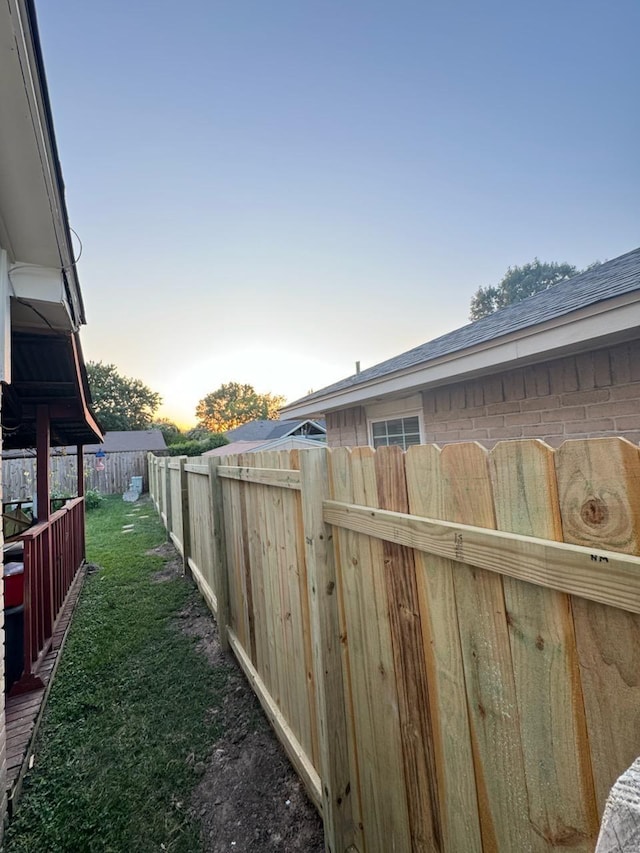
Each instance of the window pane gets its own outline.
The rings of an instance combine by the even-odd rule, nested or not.
[[[419,444],[421,439],[420,434],[420,425],[418,415],[404,418],[396,418],[385,421],[372,422],[371,427],[372,442],[374,448],[385,446],[400,446],[405,450],[410,446]]]
[[[420,443],[420,438],[419,434],[413,434],[405,436],[405,449],[410,446],[419,445]]]

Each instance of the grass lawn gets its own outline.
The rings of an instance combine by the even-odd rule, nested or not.
[[[219,734],[208,710],[219,705],[227,674],[214,672],[179,628],[175,617],[198,593],[181,577],[154,584],[149,578],[164,565],[162,558],[145,553],[163,542],[166,536],[149,501],[131,517],[133,506],[114,496],[87,516],[87,559],[102,568],[87,577],[39,733],[34,765],[5,838],[6,853],[17,851],[136,853],[140,851],[200,851],[199,828],[191,822],[188,811],[190,793],[198,780],[197,771]],[[133,532],[123,533],[122,527],[133,523]]]

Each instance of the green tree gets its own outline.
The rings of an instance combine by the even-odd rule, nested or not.
[[[502,308],[515,303],[551,287],[575,275],[579,272],[575,266],[567,263],[544,263],[537,259],[522,266],[510,267],[498,285],[494,286],[480,287],[473,296],[470,306],[470,320],[475,321],[487,316]],[[599,265],[597,261],[586,269],[591,269]]]
[[[181,430],[175,423],[166,418],[158,418],[150,424],[150,428],[157,429],[161,431],[165,440],[165,444],[169,445],[181,441],[183,437]]]
[[[251,385],[232,382],[220,386],[217,390],[206,395],[198,404],[196,410],[196,416],[200,426],[213,432],[223,432],[234,428],[250,421],[258,419],[278,419],[278,409],[285,403],[285,397],[269,394],[258,394]]]
[[[92,408],[105,430],[137,430],[149,428],[155,412],[162,402],[161,396],[147,387],[142,381],[121,375],[115,365],[98,362],[87,362],[87,371],[92,399]]]

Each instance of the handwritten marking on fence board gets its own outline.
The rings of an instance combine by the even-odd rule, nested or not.
[[[547,587],[640,614],[640,557],[619,553],[594,551],[590,548],[405,514],[327,500],[323,502],[324,522],[384,540]]]

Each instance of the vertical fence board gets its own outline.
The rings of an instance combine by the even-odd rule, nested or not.
[[[265,651],[268,662],[268,668],[271,678],[271,691],[276,702],[280,703],[280,677],[278,669],[277,648],[275,633],[276,629],[277,614],[275,609],[277,605],[274,599],[274,578],[275,572],[273,551],[274,547],[271,538],[269,506],[269,487],[260,485],[257,490],[260,502],[260,540],[262,551],[262,571],[265,605],[264,620],[265,618],[266,647]],[[255,464],[262,467],[266,464],[261,454],[256,454],[258,458]]]
[[[453,573],[456,569],[451,560],[416,551],[417,587],[422,617],[423,646],[430,675],[429,699],[432,711],[432,721],[440,807],[443,825],[443,848],[449,853],[480,853],[481,843],[477,796],[474,776],[470,769],[474,766],[466,701],[464,673],[454,589]],[[406,456],[406,466],[409,509],[412,514],[436,519],[444,517],[443,495],[440,450],[435,444],[410,447]]]
[[[280,592],[277,531],[274,515],[274,489],[270,487],[263,487],[263,496],[264,529],[263,536],[263,557],[267,634],[269,657],[269,664],[272,677],[273,696],[281,710],[288,707],[285,670],[287,663],[283,655],[282,640],[282,610]],[[256,466],[261,467],[269,467],[269,454],[258,452]]]
[[[297,541],[298,533],[298,504],[300,500],[300,491],[279,488],[283,504],[285,574],[282,582],[287,588],[288,605],[287,624],[287,639],[290,643],[290,657],[291,665],[289,669],[290,687],[293,705],[295,706],[299,725],[298,738],[309,756],[313,755],[313,740],[311,720],[311,710],[314,706],[310,706],[307,685],[307,666],[306,653],[308,627],[303,624],[301,597],[301,580],[306,578],[304,552],[300,552]],[[285,469],[292,469],[294,464],[293,451],[281,451],[278,455],[277,460],[279,467]],[[297,466],[297,453],[295,462]]]
[[[211,507],[211,524],[213,532],[212,552],[213,564],[213,591],[216,598],[217,608],[216,614],[221,646],[224,651],[228,651],[229,643],[227,630],[229,625],[230,611],[229,572],[227,558],[226,535],[224,517],[222,480],[218,477],[217,470],[221,459],[213,457],[208,461]]]
[[[250,653],[255,655],[255,665],[271,695],[275,696],[274,678],[271,668],[271,652],[269,641],[268,618],[269,601],[265,587],[267,539],[265,513],[266,487],[256,484],[252,484],[245,497],[245,504],[247,515],[247,548],[252,596],[253,613],[251,626],[253,642]],[[256,466],[260,463],[256,454],[251,454],[251,465]]]
[[[538,850],[550,850],[569,847],[586,853],[594,848],[598,823],[592,780],[583,700],[580,682],[570,596],[504,576],[503,582],[509,627],[529,804],[529,817],[539,839]],[[540,441],[500,442],[491,453],[497,527],[501,530],[552,540],[562,540],[562,532],[552,449]]]
[[[268,688],[273,690],[273,680],[269,650],[267,622],[267,601],[265,588],[264,503],[266,499],[265,493],[267,488],[258,484],[253,484],[247,495],[248,537],[248,545],[253,604],[253,642],[251,651],[254,664]]]
[[[573,608],[597,800],[600,816],[611,785],[640,753],[640,615],[574,597]],[[600,439],[567,441],[557,450],[556,463],[565,541],[630,554],[640,553],[640,450],[621,437]]]
[[[168,463],[171,516],[171,522],[169,530],[175,545],[183,559],[185,554],[182,509],[183,509],[182,492],[182,482],[181,459],[174,458]]]
[[[496,574],[459,564],[454,574],[454,580],[462,647],[483,844],[486,850],[511,851],[530,851],[534,849],[534,840],[527,814],[527,798],[509,639],[501,577]],[[486,450],[477,444],[448,444],[442,451],[442,470],[445,488],[445,510],[447,520],[489,528],[496,527]],[[461,552],[464,546],[460,538]]]
[[[311,616],[308,589],[308,574],[303,513],[303,497],[302,490],[293,494],[294,510],[292,521],[295,526],[295,535],[296,549],[295,564],[297,568],[297,590],[300,622],[299,629],[302,638],[303,650],[303,667],[306,686],[306,705],[310,729],[310,754],[315,767],[319,769],[320,763],[317,714],[317,702],[313,658]],[[326,457],[325,455],[324,476],[319,482],[320,491],[316,491],[316,502],[315,513],[322,512],[321,501],[317,498],[322,492],[322,487],[327,485],[327,472]],[[298,450],[293,450],[290,455],[290,464],[293,469],[300,470],[300,455]]]
[[[240,491],[241,483],[233,480],[225,479],[222,487],[223,497],[225,536],[227,550],[227,563],[229,570],[230,624],[243,647],[247,650],[247,621],[246,602],[243,590],[244,561],[243,536],[240,501]],[[237,465],[237,458],[231,455],[225,458],[225,462],[230,465]]]
[[[338,544],[347,648],[352,726],[352,776],[359,781],[364,849],[369,853],[385,853],[389,850],[411,850],[411,844],[402,753],[402,744],[395,670],[384,569],[382,541],[337,528],[334,532]],[[363,447],[354,449],[338,448],[331,451],[331,492],[334,499],[374,507],[378,503],[373,450]]]
[[[300,739],[301,723],[294,678],[295,666],[295,657],[290,607],[285,520],[285,490],[272,486],[269,490],[270,529],[273,548],[274,564],[274,573],[272,577],[272,589],[276,610],[275,632],[281,703],[281,707],[298,739]],[[265,467],[277,469],[280,465],[280,455],[276,450],[265,454]]]
[[[412,846],[413,851],[442,851],[442,833],[438,799],[435,759],[433,751],[433,737],[427,673],[423,650],[423,638],[413,550],[390,542],[384,542],[383,549],[393,651],[395,663],[403,746],[403,754]],[[404,464],[404,455],[398,446],[382,447],[376,452],[375,461],[379,506],[383,509],[408,513],[408,502]]]
[[[171,471],[169,466],[170,462],[170,458],[165,458],[164,462],[163,479],[163,491],[164,499],[163,501],[165,513],[165,525],[167,532],[167,536],[169,540],[172,528],[172,500],[171,477]]]
[[[215,585],[213,575],[213,553],[214,533],[212,523],[212,514],[209,470],[207,466],[203,473],[186,472],[187,484],[187,495],[189,511],[190,551],[190,565],[200,573],[214,595]]]
[[[243,554],[241,583],[245,606],[244,610],[246,630],[245,648],[250,656],[255,646],[255,638],[253,588],[251,573],[251,556],[249,543],[250,533],[248,512],[247,508],[251,492],[250,484],[242,483],[239,489],[240,513],[240,520],[242,532],[242,540],[241,545]],[[237,461],[239,465],[250,465],[252,461],[249,454],[238,454]]]
[[[183,456],[179,458],[179,477],[180,499],[180,522],[182,535],[183,555],[183,573],[190,574],[189,561],[191,550],[189,507],[188,493],[187,474],[185,468],[187,457]]]
[[[339,603],[339,586],[330,527],[323,522],[322,501],[329,494],[328,451],[307,450],[300,457],[301,483],[301,508],[307,570],[308,597],[311,620],[310,626],[319,746],[319,768],[322,780],[323,818],[325,829],[325,850],[329,853],[348,853],[354,842],[358,842],[358,849],[364,853],[360,839],[358,791],[349,760],[347,699],[342,661]]]

